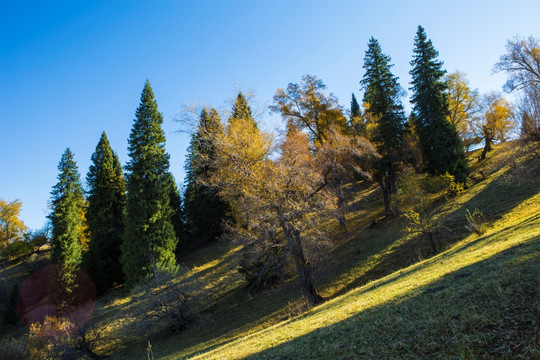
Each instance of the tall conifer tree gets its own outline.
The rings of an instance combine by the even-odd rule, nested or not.
[[[51,252],[51,260],[55,267],[55,271],[51,280],[53,299],[61,307],[69,306],[75,287],[75,282],[81,261],[82,252],[81,241],[83,234],[85,202],[78,169],[71,150],[67,148],[61,158],[58,168],[59,172],[58,181],[51,192],[51,205],[52,211],[49,217],[52,227]]]
[[[127,193],[126,220],[122,246],[122,253],[121,260],[124,272],[127,277],[126,286],[130,287],[150,275],[154,267],[158,269],[168,269],[176,264],[175,252],[177,240],[171,219],[173,214],[173,210],[170,203],[171,185],[171,176],[169,172],[169,156],[165,150],[165,136],[162,129],[163,117],[159,112],[150,83],[146,81],[129,139],[128,151],[131,158],[126,167]]]
[[[438,53],[433,46],[432,42],[428,39],[423,27],[419,26],[415,39],[414,55],[411,63],[412,87],[413,95],[411,99],[416,127],[423,153],[426,170],[432,174],[443,174],[447,172],[454,176],[457,182],[465,182],[469,172],[462,144],[456,129],[448,119],[449,110],[448,99],[446,94],[447,86],[443,78],[446,72],[442,68],[443,63],[437,59]]]
[[[391,73],[390,57],[382,53],[381,48],[377,40],[372,37],[369,41],[364,60],[364,68],[366,72],[361,82],[364,92],[364,102],[366,106],[366,110],[375,120],[375,128],[370,134],[370,139],[374,142],[381,157],[376,166],[375,175],[383,192],[386,216],[391,216],[393,212],[391,204],[391,195],[396,191],[396,173],[402,157],[403,145],[402,139],[403,135],[405,118],[403,108],[400,99],[401,88],[398,83],[398,78]]]
[[[96,284],[98,290],[101,294],[115,283],[120,283],[123,278],[122,267],[120,263],[122,236],[124,231],[125,183],[120,162],[117,155],[113,151],[104,131],[92,157],[92,164],[87,175],[88,191],[88,199],[87,220],[90,237],[89,247],[83,258],[83,266]]]
[[[216,140],[223,131],[221,120],[218,112],[214,109],[204,109],[201,113],[197,131],[193,134],[189,148],[185,166],[186,172],[186,189],[184,202],[189,232],[189,246],[192,250],[218,238],[222,233],[222,226],[229,208],[226,202],[219,198],[218,189],[204,184],[204,180],[208,179],[214,170],[214,165],[216,153]],[[246,111],[249,115],[249,106]]]

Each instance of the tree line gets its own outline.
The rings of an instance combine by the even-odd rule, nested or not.
[[[240,266],[252,288],[261,288],[282,280],[287,269],[293,269],[299,280],[299,288],[310,306],[324,301],[314,287],[313,268],[315,259],[305,249],[319,238],[312,225],[318,214],[331,211],[342,230],[347,230],[346,195],[344,185],[352,181],[369,180],[380,186],[386,219],[401,214],[395,198],[400,174],[409,166],[419,173],[448,176],[466,186],[469,171],[464,150],[482,138],[485,147],[481,157],[485,158],[494,140],[505,141],[512,126],[511,120],[519,113],[523,137],[537,138],[539,131],[539,53],[537,40],[510,40],[506,53],[494,69],[510,74],[507,90],[520,92],[520,102],[515,110],[500,94],[492,93],[480,98],[477,91],[471,89],[463,73],[446,74],[435,47],[420,25],[415,36],[411,69],[412,113],[406,117],[402,102],[403,90],[391,70],[393,65],[375,38],[369,39],[363,65],[365,73],[359,84],[363,97],[360,105],[353,92],[349,112],[345,111],[321,80],[310,74],[276,92],[270,110],[283,118],[285,130],[280,134],[265,132],[253,115],[248,99],[242,92],[238,93],[230,114],[221,114],[213,107],[205,107],[199,113],[192,133],[186,161],[185,191],[181,195],[169,168],[169,156],[165,150],[165,137],[162,127],[163,120],[149,82],[145,83],[129,138],[129,161],[123,169],[104,132],[92,157],[84,190],[72,152],[67,148],[60,160],[58,180],[51,193],[51,259],[58,267],[58,276],[65,290],[76,291],[76,273],[82,268],[92,277],[100,293],[121,282],[127,287],[175,267],[179,256],[222,237],[231,237],[244,242],[246,255]]]

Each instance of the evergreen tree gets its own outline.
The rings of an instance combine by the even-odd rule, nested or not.
[[[239,92],[236,99],[235,103],[233,105],[232,111],[231,118],[238,119],[242,118],[251,121],[253,125],[257,127],[257,124],[253,117],[252,112],[247,100],[241,91]]]
[[[92,157],[92,164],[87,175],[88,191],[88,207],[86,216],[90,238],[89,247],[83,258],[83,265],[87,272],[94,281],[100,294],[116,283],[120,283],[123,279],[122,267],[120,262],[122,238],[124,230],[124,223],[123,219],[125,206],[125,183],[120,162],[117,155],[112,150],[104,131]]]
[[[171,221],[176,236],[177,242],[175,253],[179,254],[183,252],[186,246],[186,240],[185,217],[182,198],[174,177],[169,171],[168,175],[169,191],[169,200],[170,206],[172,210]]]
[[[348,122],[348,127],[349,131],[353,134],[364,136],[366,135],[365,125],[360,106],[353,92],[350,105],[350,118]]]
[[[51,253],[51,262],[56,265],[51,285],[54,288],[50,291],[54,294],[54,299],[60,307],[70,306],[70,297],[75,289],[75,282],[81,261],[82,252],[81,243],[83,236],[85,201],[78,171],[72,152],[67,148],[62,156],[58,167],[59,171],[58,180],[51,193],[51,203],[52,211],[49,216],[52,226]]]
[[[163,122],[162,114],[158,110],[157,104],[150,83],[146,81],[128,142],[128,149],[131,159],[126,166],[127,194],[126,207],[125,230],[123,238],[121,260],[124,272],[127,277],[126,286],[130,287],[150,275],[154,268],[165,270],[175,266],[176,260],[174,252],[177,244],[177,240],[172,222],[173,210],[170,203],[171,187],[171,176],[169,172],[169,156],[165,150],[165,136],[161,126]]]
[[[386,216],[392,216],[391,195],[396,191],[396,172],[402,157],[403,146],[402,142],[405,118],[403,108],[400,99],[401,88],[398,83],[398,78],[391,73],[390,57],[382,53],[381,48],[377,40],[372,37],[369,41],[367,50],[365,55],[363,68],[367,71],[361,81],[364,92],[364,101],[367,111],[375,121],[375,128],[370,134],[370,139],[374,142],[381,157],[376,165],[375,174],[383,192]]]
[[[448,98],[446,94],[447,88],[444,78],[445,72],[442,68],[443,63],[437,60],[438,53],[433,46],[432,42],[428,39],[423,27],[419,26],[415,39],[414,57],[411,63],[412,87],[413,95],[411,100],[416,122],[415,126],[418,134],[423,153],[424,161],[427,171],[432,174],[443,174],[447,172],[454,176],[457,182],[465,182],[468,175],[468,168],[462,144],[456,129],[448,119],[449,111]]]
[[[351,109],[351,118],[353,118],[361,116],[360,106],[359,105],[354,93],[352,93],[351,106],[350,111]]]
[[[185,166],[186,172],[186,188],[184,204],[189,230],[189,248],[194,249],[218,238],[222,233],[222,225],[227,216],[229,209],[228,203],[219,198],[217,189],[204,184],[204,180],[208,179],[214,170],[214,164],[216,152],[216,139],[223,131],[221,120],[218,113],[215,109],[203,109],[200,116],[197,132],[193,134],[189,148]]]

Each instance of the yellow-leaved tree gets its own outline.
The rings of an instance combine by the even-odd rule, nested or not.
[[[11,202],[5,201],[4,199],[0,199],[0,251],[3,249],[15,240],[21,237],[26,230],[27,229],[24,223],[20,218],[20,213],[22,206],[22,202],[17,199]]]
[[[449,109],[448,120],[455,126],[464,145],[467,149],[472,145],[481,141],[471,130],[470,123],[475,113],[479,111],[479,98],[478,91],[471,89],[465,73],[457,71],[446,76],[446,82],[448,86],[448,93],[447,91]]]
[[[501,94],[496,92],[492,92],[483,96],[482,103],[482,107],[483,111],[481,115],[474,118],[471,123],[472,129],[476,136],[484,140],[484,147],[480,159],[485,159],[487,152],[491,151],[493,142],[497,140],[501,142],[506,141],[508,133],[514,128],[514,123],[513,119],[512,108],[509,102],[503,98]]]

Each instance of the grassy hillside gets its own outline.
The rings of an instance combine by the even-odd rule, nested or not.
[[[329,233],[329,241],[322,250],[323,255],[312,259],[315,269],[314,278],[319,291],[327,300],[323,305],[307,310],[293,277],[273,290],[252,294],[248,293],[244,278],[237,270],[242,248],[238,245],[219,243],[200,250],[184,259],[187,270],[170,285],[188,289],[200,314],[200,320],[196,326],[175,335],[167,331],[166,326],[141,327],[140,311],[149,303],[148,293],[139,288],[133,291],[115,290],[99,299],[96,308],[96,321],[107,330],[98,352],[116,359],[145,358],[149,340],[155,359],[239,359],[250,358],[273,359],[296,359],[473,358],[540,359],[540,178],[538,158],[515,154],[514,143],[497,147],[484,162],[477,162],[475,153],[471,154],[472,182],[470,188],[446,201],[437,203],[441,226],[436,235],[442,250],[434,255],[429,246],[407,236],[403,230],[406,221],[401,218],[383,221],[382,197],[376,187],[348,188],[350,196],[347,231],[340,231],[332,218],[322,221],[319,228]],[[467,210],[482,210],[488,225],[488,231],[480,237],[465,228]]]
[[[146,354],[147,339],[151,342],[155,359],[199,358],[203,359],[252,358],[275,359],[319,358],[323,359],[392,358],[540,358],[539,330],[540,238],[540,182],[537,176],[520,170],[534,168],[534,164],[513,163],[511,146],[500,147],[482,164],[475,161],[475,153],[471,154],[473,175],[477,183],[442,205],[440,212],[444,230],[438,236],[446,250],[431,258],[426,243],[423,247],[424,261],[418,261],[416,240],[408,239],[403,232],[404,219],[397,219],[381,223],[371,230],[367,227],[382,216],[382,205],[377,188],[353,189],[348,217],[349,232],[339,232],[332,222],[320,225],[331,231],[333,244],[323,266],[318,266],[315,276],[320,291],[329,301],[306,312],[293,279],[280,288],[255,295],[246,294],[243,278],[234,270],[240,248],[231,245],[217,244],[191,255],[185,262],[191,269],[186,276],[200,295],[203,321],[199,326],[174,336],[161,332],[150,334],[141,342],[115,352],[114,359],[131,359]],[[466,210],[482,210],[490,225],[487,233],[480,237],[466,230]]]

